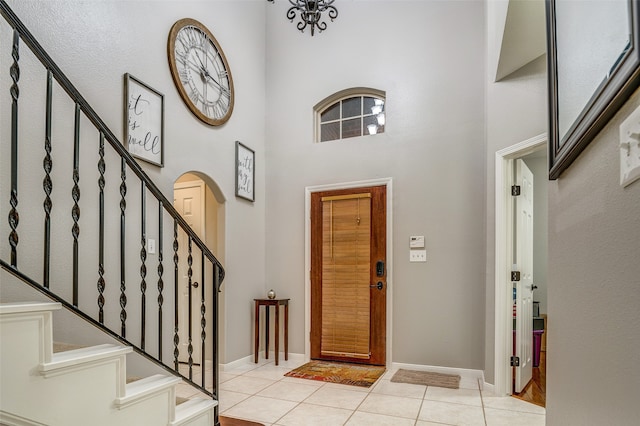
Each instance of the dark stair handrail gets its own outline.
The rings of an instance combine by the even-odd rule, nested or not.
[[[218,360],[217,333],[218,293],[225,275],[224,268],[214,255],[137,163],[123,145],[69,80],[4,0],[0,0],[0,13],[14,30],[13,43],[13,64],[10,71],[14,83],[12,87],[11,136],[11,210],[9,214],[11,255],[11,262],[0,258],[0,267],[52,299],[62,303],[64,307],[136,351],[174,375],[178,376],[213,398],[218,400]],[[77,306],[77,282],[74,282],[74,302],[70,303],[48,287],[48,243],[45,235],[45,268],[42,284],[18,269],[17,254],[18,236],[17,232],[19,217],[17,209],[18,199],[17,189],[18,103],[19,58],[18,45],[21,40],[28,47],[48,72],[47,126],[50,126],[51,78],[55,80],[76,105],[76,121],[74,157],[77,156],[79,140],[79,116],[81,111],[100,134],[100,162],[98,166],[101,174],[100,185],[104,188],[104,139],[121,158],[122,180],[121,191],[122,199],[120,208],[124,222],[124,210],[126,187],[124,180],[124,172],[127,166],[140,181],[142,197],[142,244],[140,273],[142,277],[142,326],[144,330],[144,302],[146,282],[144,222],[146,218],[144,197],[147,192],[152,194],[159,203],[159,229],[162,234],[163,210],[173,219],[173,264],[175,268],[175,304],[174,368],[170,368],[162,361],[145,350],[143,337],[140,345],[125,338],[123,318],[123,331],[119,334],[104,325],[100,305],[100,319],[97,320]],[[211,264],[213,273],[213,353],[213,391],[205,389],[204,367],[201,385],[193,381],[191,350],[191,327],[189,333],[189,365],[188,376],[179,372],[177,340],[178,330],[177,310],[178,248],[177,238],[178,226],[187,234],[188,244],[189,299],[191,299],[191,284],[192,243],[198,248],[202,257],[203,282],[197,291],[202,291],[202,356],[204,364],[205,337],[205,313],[204,296],[205,257]],[[74,218],[74,281],[77,281],[77,240],[78,234],[77,227],[79,193],[77,171],[77,160],[74,160],[74,183],[73,196],[75,205],[72,214]],[[162,297],[162,261],[160,257],[158,288]],[[51,209],[49,181],[45,205],[45,212],[48,218],[47,206]],[[99,302],[105,303],[103,297],[104,284],[98,283]],[[50,177],[46,162],[50,162],[50,146],[45,161],[46,180]],[[103,250],[103,229],[100,229],[100,258]],[[101,193],[100,215],[104,215],[103,198]],[[162,317],[162,302],[160,302],[160,320]],[[218,424],[218,411],[216,407],[216,424]],[[124,239],[124,230],[121,230],[121,239]],[[100,263],[100,281],[103,273]],[[191,318],[191,305],[189,305],[189,318]]]

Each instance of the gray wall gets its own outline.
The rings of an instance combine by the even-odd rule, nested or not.
[[[393,274],[389,291],[393,298],[392,361],[397,362],[482,369],[484,341],[484,173],[484,60],[483,3],[474,1],[438,2],[411,1],[395,2],[338,2],[339,16],[321,35],[300,34],[285,18],[287,2],[278,2],[267,9],[267,226],[267,282],[279,295],[291,298],[290,348],[293,352],[304,353],[305,242],[304,189],[309,186],[387,177],[393,178]],[[313,143],[313,105],[335,92],[360,85],[386,91],[387,124],[383,134],[320,144]],[[409,263],[409,236],[425,235],[427,263]]]
[[[544,56],[535,60],[499,82],[494,82],[490,77],[487,83],[486,114],[486,184],[485,188],[486,204],[486,246],[485,283],[486,287],[485,298],[485,331],[486,335],[485,352],[485,379],[492,384],[494,378],[495,324],[495,152],[546,132],[547,127],[546,104],[547,100],[546,87],[546,61]]]
[[[216,183],[225,199],[226,243],[217,249],[224,252],[224,265],[227,271],[223,296],[229,308],[220,322],[229,337],[221,360],[232,361],[251,354],[252,298],[263,296],[265,263],[265,172],[264,142],[265,116],[265,8],[269,5],[262,1],[127,1],[103,0],[86,2],[58,1],[9,0],[8,4],[24,22],[73,83],[117,136],[123,135],[123,74],[128,72],[165,95],[165,168],[145,164],[141,166],[170,200],[174,181],[185,172],[196,171]],[[235,109],[231,118],[224,126],[214,128],[203,124],[186,108],[172,81],[167,60],[167,37],[172,24],[183,17],[193,17],[204,23],[213,33],[222,47],[230,65],[236,89]],[[20,110],[21,160],[27,161],[20,171],[20,240],[21,266],[32,267],[36,278],[40,278],[42,246],[42,172],[45,73],[34,65],[33,55],[21,47]],[[68,282],[71,220],[71,177],[73,105],[62,100],[56,87],[53,161],[58,183],[54,186],[53,199],[55,224],[56,261],[54,265],[55,283]],[[2,19],[0,94],[3,101],[0,107],[0,214],[1,255],[8,260],[8,232],[10,103],[6,102],[11,82],[9,76],[11,31]],[[86,128],[81,129],[83,164],[81,171],[81,252],[97,260],[97,135]],[[235,140],[240,140],[256,151],[256,202],[252,203],[234,198]],[[96,261],[86,261],[81,271],[82,287],[81,303],[95,307],[97,271]],[[139,234],[139,221],[135,215],[139,204],[139,185],[130,185],[127,196],[128,232]],[[107,254],[107,292],[117,292],[119,266],[115,243]],[[117,206],[119,172],[117,162],[107,166],[107,198]],[[119,234],[119,218],[108,216],[106,233],[110,236]],[[106,306],[108,322],[118,323],[119,306],[114,303]],[[148,255],[148,281],[153,282],[157,255]],[[138,259],[139,243],[126,251]],[[133,308],[138,303],[131,293],[129,306]],[[151,225],[147,237],[154,238]]]
[[[640,360],[640,181],[623,189],[619,184],[619,125],[640,103],[640,93],[636,93],[561,177],[549,184],[549,311],[550,325],[548,334],[547,425],[613,424],[618,425],[636,425],[640,414],[640,370],[638,366]]]

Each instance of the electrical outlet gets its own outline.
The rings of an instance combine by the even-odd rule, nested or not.
[[[410,250],[410,262],[426,262],[426,250]]]
[[[620,126],[620,140],[619,144],[620,152],[620,186],[627,186],[636,180],[640,178],[640,106],[627,117],[627,118]]]

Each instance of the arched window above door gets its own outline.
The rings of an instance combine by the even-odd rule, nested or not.
[[[358,87],[343,90],[327,97],[314,106],[315,128],[315,142],[323,142],[375,134],[384,132],[386,120],[385,111],[386,92],[371,88]]]

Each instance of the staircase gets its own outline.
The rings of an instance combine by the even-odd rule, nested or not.
[[[158,374],[126,384],[126,354],[133,352],[130,347],[107,344],[53,353],[52,312],[62,308],[60,303],[14,303],[0,305],[0,369],[2,373],[0,423],[8,425],[48,425],[52,426],[109,425],[153,426],[164,425],[213,425],[217,401],[209,399],[195,398],[176,406],[175,385],[181,381],[176,377]]]
[[[223,266],[134,159],[4,0],[0,0],[0,27],[3,37],[0,47],[0,140],[0,249],[0,383],[0,425],[218,425],[218,293],[225,274]],[[75,315],[72,320],[93,326],[92,331],[98,330],[104,343],[53,353],[52,311],[65,310]],[[126,355],[138,357],[161,373],[127,383]],[[195,398],[176,406],[175,389],[177,383],[185,383],[209,398]],[[6,298],[18,287],[37,291],[38,299]],[[201,269],[199,283],[191,282],[196,264]],[[188,291],[188,306],[180,306],[179,296]],[[147,252],[151,238],[158,253]],[[206,374],[198,366],[212,365],[211,371]],[[30,303],[16,303],[20,300],[38,300]],[[80,341],[64,341],[71,344],[85,344]]]

